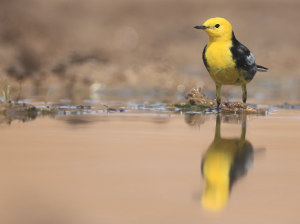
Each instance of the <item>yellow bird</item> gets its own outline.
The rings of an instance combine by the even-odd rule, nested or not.
[[[233,85],[242,86],[243,95],[242,98],[244,103],[246,103],[247,95],[246,85],[252,80],[258,70],[259,71],[266,72],[268,69],[262,66],[256,64],[255,59],[251,52],[242,44],[236,39],[230,23],[226,19],[217,17],[207,20],[202,26],[195,26],[194,28],[203,30],[209,35],[209,40],[203,51],[203,59],[205,66],[216,85],[216,94],[218,109],[219,109],[221,102],[221,85]]]
[[[209,147],[203,158],[201,166],[202,173],[205,179],[206,184],[201,201],[204,208],[211,210],[221,210],[227,203],[232,185],[237,180],[248,172],[253,162],[254,152],[252,144],[245,139],[246,133],[246,123],[244,122],[242,126],[242,133],[240,138],[231,139],[221,138],[220,116],[217,116],[215,133],[215,137],[213,143]]]

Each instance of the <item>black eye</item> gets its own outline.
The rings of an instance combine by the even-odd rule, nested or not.
[[[218,28],[221,26],[218,24],[216,24],[215,27]]]

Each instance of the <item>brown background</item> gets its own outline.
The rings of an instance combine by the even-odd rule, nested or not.
[[[44,95],[50,92],[50,96],[71,96],[76,95],[87,98],[91,97],[90,87],[94,82],[104,84],[102,96],[117,96],[115,91],[125,91],[130,89],[129,97],[136,95],[151,95],[151,91],[161,91],[161,95],[171,99],[176,95],[178,85],[184,85],[186,91],[193,87],[202,86],[209,93],[214,93],[214,84],[205,69],[201,58],[202,50],[209,38],[204,32],[194,29],[194,25],[200,25],[212,17],[223,17],[231,22],[238,40],[247,46],[253,53],[258,64],[265,66],[270,69],[268,73],[258,73],[256,77],[249,85],[249,97],[263,100],[273,98],[288,100],[298,100],[299,94],[298,87],[300,83],[299,74],[300,67],[299,60],[300,39],[299,38],[300,2],[291,0],[263,1],[239,1],[235,0],[223,1],[210,1],[180,0],[176,1],[158,0],[147,1],[139,0],[118,0],[108,1],[87,0],[83,1],[65,0],[40,1],[36,0],[0,0],[0,63],[2,81],[6,79],[14,86],[14,94],[17,94],[18,84],[14,80],[23,80],[22,98],[32,95]],[[132,27],[138,36],[138,44],[131,50],[123,50],[117,47],[118,31],[123,27]],[[240,89],[229,87],[224,90],[225,95],[240,98]],[[131,38],[124,36],[125,44]]]

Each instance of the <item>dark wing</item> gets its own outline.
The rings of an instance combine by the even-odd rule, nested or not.
[[[255,59],[254,57],[247,47],[246,47],[238,41],[235,37],[234,33],[232,31],[232,41],[233,45],[230,49],[234,60],[236,61],[237,68],[240,68],[246,70],[249,74],[253,74],[253,76],[255,75],[256,71],[265,72],[269,71],[267,70],[269,69],[263,66],[257,65],[256,64]]]
[[[207,71],[209,67],[207,61],[205,54],[206,54],[206,50],[207,44],[204,48],[202,55],[203,60],[204,64],[207,69]]]
[[[242,70],[246,72],[244,72],[245,78],[247,80],[252,80],[257,70],[257,67],[254,56],[252,54],[247,47],[246,47],[237,40],[236,39],[234,35],[234,33],[232,33],[232,47],[230,48],[232,55],[234,62],[235,60],[236,66],[237,68]]]

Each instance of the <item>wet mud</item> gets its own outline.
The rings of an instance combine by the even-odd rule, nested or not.
[[[39,117],[51,117],[53,118],[60,115],[91,115],[99,113],[121,113],[133,111],[165,112],[170,112],[179,113],[184,112],[186,122],[196,126],[204,123],[208,116],[204,115],[213,114],[222,114],[221,119],[230,123],[241,122],[245,121],[245,119],[251,119],[258,116],[268,116],[269,113],[277,109],[299,109],[299,105],[286,103],[275,105],[263,106],[232,101],[228,101],[224,96],[222,99],[221,110],[217,110],[216,100],[209,97],[202,93],[200,89],[193,89],[186,95],[185,99],[171,102],[132,102],[110,101],[106,102],[96,101],[87,101],[82,104],[77,105],[73,105],[66,103],[35,103],[31,104],[22,102],[21,104],[13,101],[0,102],[0,114],[2,123],[10,123],[14,120],[19,120],[24,122],[33,120]]]

